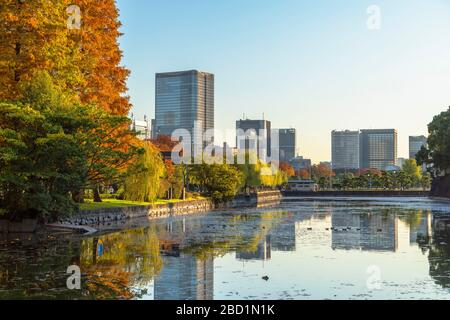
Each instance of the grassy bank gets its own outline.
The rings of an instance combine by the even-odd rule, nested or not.
[[[137,202],[124,200],[110,199],[105,199],[100,203],[96,203],[91,200],[85,200],[86,203],[80,204],[80,210],[86,211],[102,209],[118,208],[138,206],[147,206],[151,205],[160,204],[176,203],[197,200],[202,200],[206,198],[198,197],[196,198],[189,198],[185,200],[174,199],[170,200],[159,200],[155,202],[151,203],[147,202]]]

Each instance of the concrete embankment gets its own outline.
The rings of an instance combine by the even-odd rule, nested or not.
[[[203,214],[216,209],[220,209],[250,207],[259,207],[277,204],[281,201],[281,193],[278,191],[263,191],[254,194],[238,196],[230,202],[220,205],[215,205],[209,200],[200,200],[186,201],[174,203],[145,206],[137,206],[121,208],[102,209],[87,211],[82,211],[68,219],[62,220],[57,224],[50,225],[53,227],[62,226],[68,227],[72,226],[93,226],[111,223],[119,221],[125,221],[130,219],[146,217],[150,219],[162,218],[185,215]]]

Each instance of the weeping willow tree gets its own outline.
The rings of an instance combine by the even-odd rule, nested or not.
[[[288,179],[288,177],[286,173],[278,169],[273,168],[266,164],[262,164],[261,167],[261,183],[263,186],[270,187],[277,187],[281,186],[286,183],[287,183]]]
[[[164,174],[165,166],[158,149],[150,143],[146,143],[144,147],[144,151],[137,162],[129,168],[124,183],[124,196],[125,200],[144,202],[153,202],[158,198],[159,189],[161,185],[160,181]]]

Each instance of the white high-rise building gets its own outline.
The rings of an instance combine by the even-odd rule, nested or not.
[[[351,131],[348,130],[344,131],[332,131],[332,165],[333,169],[348,169],[350,170],[355,169],[359,169],[360,165],[360,140],[359,131]]]

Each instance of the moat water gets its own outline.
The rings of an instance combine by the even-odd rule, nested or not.
[[[450,299],[450,203],[418,198],[331,198],[327,199],[290,199],[273,208],[219,211],[199,216],[188,216],[149,221],[145,220],[133,221],[117,230],[117,226],[106,226],[101,233],[93,236],[77,236],[66,234],[25,236],[12,234],[0,240],[0,299],[178,299],[182,300],[227,299]],[[69,289],[77,284],[76,274],[67,273],[69,266],[78,266],[80,271],[80,289]]]

